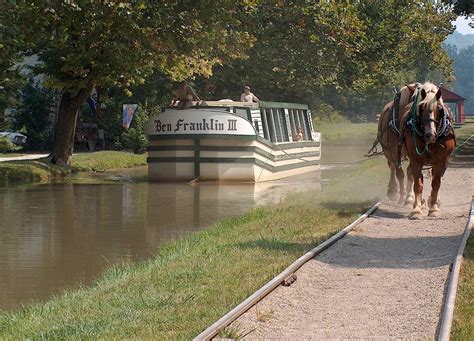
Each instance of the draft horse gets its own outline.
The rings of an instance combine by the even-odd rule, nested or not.
[[[387,196],[390,200],[394,201],[398,200],[399,204],[411,204],[414,202],[413,185],[413,178],[410,163],[406,169],[406,174],[407,182],[405,188],[405,172],[402,166],[402,161],[406,159],[406,150],[401,138],[401,132],[400,119],[404,109],[412,100],[418,85],[416,84],[407,84],[396,93],[394,100],[386,104],[379,118],[377,139],[374,145],[378,143],[381,145],[383,153],[387,160],[387,163],[390,169],[390,178],[387,191]]]
[[[418,219],[422,217],[422,209],[424,202],[422,197],[423,187],[423,176],[422,171],[425,166],[431,167],[431,192],[428,200],[429,216],[436,217],[440,214],[438,195],[442,177],[447,169],[450,156],[455,148],[456,144],[451,112],[444,103],[441,94],[441,90],[434,84],[427,82],[415,90],[412,102],[405,107],[401,117],[401,135],[406,152],[410,162],[411,171],[414,178],[414,191],[415,195],[411,217]]]

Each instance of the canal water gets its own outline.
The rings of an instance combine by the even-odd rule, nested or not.
[[[40,299],[47,298],[63,289],[91,283],[107,266],[125,261],[137,261],[151,256],[163,245],[178,238],[206,228],[219,219],[241,215],[257,206],[276,203],[292,191],[318,190],[323,182],[343,175],[349,167],[355,167],[356,163],[343,164],[339,162],[361,160],[371,141],[356,143],[323,146],[323,161],[328,159],[328,164],[323,166],[321,171],[276,181],[256,184],[221,184],[213,183],[189,184],[162,184],[145,182],[146,167],[119,174],[105,174],[93,181],[79,176],[60,183],[52,184],[0,188],[0,309],[10,309]]]

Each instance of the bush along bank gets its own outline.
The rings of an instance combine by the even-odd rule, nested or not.
[[[71,173],[84,172],[101,172],[109,170],[127,168],[146,165],[146,154],[134,154],[129,152],[107,151],[102,151],[98,152],[77,154],[73,156],[73,164],[69,168],[51,165],[48,159],[42,159],[31,161],[20,161],[0,162],[0,183],[17,183],[40,182],[46,182],[56,178],[63,177]]]
[[[113,267],[107,271],[90,287],[67,291],[46,302],[23,307],[13,312],[5,312],[0,315],[0,339],[21,338],[132,338],[190,339],[280,272],[298,257],[348,224],[375,202],[377,196],[384,192],[386,179],[385,164],[379,160],[372,160],[343,180],[326,185],[321,192],[310,192],[293,194],[278,206],[256,209],[240,217],[220,221],[207,231],[200,232],[172,243],[147,261]],[[359,190],[370,187],[373,192]],[[371,178],[371,187],[365,182]]]

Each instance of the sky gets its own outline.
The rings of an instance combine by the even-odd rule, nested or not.
[[[463,34],[474,34],[474,29],[468,26],[468,23],[472,21],[472,20],[465,19],[464,17],[458,17],[458,18],[454,23],[456,26],[456,31]]]

